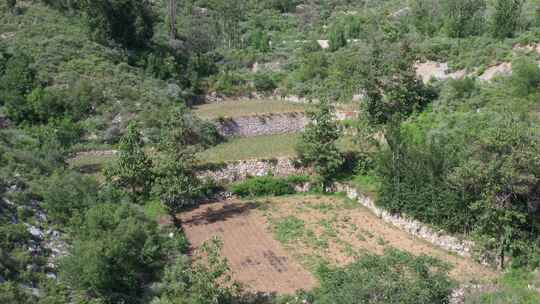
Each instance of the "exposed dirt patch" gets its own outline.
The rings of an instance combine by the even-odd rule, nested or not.
[[[265,214],[269,221],[274,223],[273,228],[277,227],[282,219],[294,216],[305,224],[303,236],[288,243],[287,248],[309,266],[313,261],[321,258],[332,263],[342,265],[352,262],[356,257],[366,252],[381,254],[385,248],[391,247],[406,251],[416,255],[426,254],[438,258],[451,264],[453,268],[450,273],[452,277],[460,281],[465,282],[472,280],[488,280],[496,276],[495,272],[471,260],[455,255],[414,237],[405,232],[387,224],[368,210],[352,202],[345,203],[342,198],[322,196],[295,196],[283,198],[271,198],[266,204]]]
[[[512,72],[512,64],[509,62],[505,62],[490,67],[486,69],[484,73],[479,77],[480,80],[485,81],[489,81],[493,79],[494,77],[499,76],[507,76],[511,74]]]
[[[228,258],[233,274],[234,279],[245,285],[247,290],[255,292],[269,292],[282,294],[293,293],[299,289],[311,289],[316,285],[316,281],[309,272],[293,259],[273,237],[266,224],[266,219],[259,211],[255,210],[256,204],[228,201],[203,205],[196,209],[179,215],[188,238],[195,248],[215,236],[219,236],[224,242],[222,254]]]
[[[449,70],[448,63],[441,63],[433,61],[425,61],[427,62],[416,63],[415,65],[416,73],[423,81],[425,83],[429,82],[433,78],[440,80],[445,80],[450,78],[455,79],[463,78],[467,75],[466,70],[460,70],[450,73],[449,74]]]

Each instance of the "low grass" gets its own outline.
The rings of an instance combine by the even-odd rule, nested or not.
[[[236,138],[230,139],[226,142],[211,148],[199,154],[200,160],[204,163],[215,163],[239,160],[254,159],[265,159],[281,157],[296,157],[295,146],[300,138],[300,134],[280,134],[276,135],[262,136],[246,138]],[[356,149],[356,145],[352,142],[352,137],[343,137],[338,143],[340,149],[344,151],[351,151]]]
[[[237,160],[266,158],[285,157],[291,157],[296,155],[294,147],[299,138],[299,134],[283,134],[279,135],[262,136],[246,138],[238,138],[230,139],[226,142],[211,148],[203,152],[199,156],[200,160],[204,163],[224,162]]]
[[[300,112],[304,112],[309,108],[313,106],[308,104],[294,103],[285,101],[268,99],[269,100],[245,100],[206,104],[195,106],[193,111],[200,117],[206,119],[229,118],[234,117],[255,115],[256,114],[281,113]]]
[[[540,292],[528,286],[532,286],[540,280],[540,276],[534,274],[525,270],[520,270],[516,269],[508,272],[499,280],[498,285],[493,291],[473,294],[466,297],[465,304],[497,304],[514,303],[527,304],[540,303]]]
[[[144,206],[144,212],[147,217],[151,219],[155,219],[161,216],[166,216],[169,214],[166,208],[162,202],[158,200],[148,201]]]
[[[276,239],[285,244],[302,239],[306,234],[304,221],[294,216],[291,215],[279,221],[278,221],[274,228],[275,232]]]

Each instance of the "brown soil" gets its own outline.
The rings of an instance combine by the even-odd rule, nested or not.
[[[203,205],[197,209],[179,215],[183,227],[190,242],[195,248],[215,236],[221,237],[223,244],[222,254],[227,258],[233,273],[233,278],[244,285],[248,291],[257,292],[266,292],[282,294],[294,293],[298,289],[310,290],[317,283],[310,273],[301,267],[282,247],[273,237],[265,223],[265,218],[255,210],[255,204],[232,202],[228,201]]]
[[[274,292],[280,294],[292,293],[299,289],[310,289],[317,285],[316,281],[306,269],[310,269],[322,260],[338,265],[345,265],[365,253],[382,254],[386,248],[395,248],[409,252],[415,255],[427,255],[435,257],[450,264],[452,268],[450,272],[451,277],[463,283],[473,281],[487,282],[494,278],[498,273],[469,259],[461,257],[434,246],[386,223],[368,210],[354,203],[345,203],[342,198],[330,196],[299,195],[286,197],[266,198],[257,202],[248,201],[244,202],[230,201],[203,205],[197,209],[179,215],[188,238],[195,248],[214,236],[219,236],[224,242],[222,253],[228,258],[233,274],[233,278],[244,285],[249,292]],[[280,220],[290,215],[305,221],[304,237],[282,244],[275,240],[272,232]]]
[[[450,274],[456,281],[467,282],[472,280],[487,281],[496,276],[496,272],[469,259],[461,257],[434,246],[403,231],[386,223],[368,210],[360,206],[351,205],[345,206],[341,198],[322,196],[297,196],[284,198],[273,198],[268,201],[273,207],[268,209],[266,213],[270,221],[278,222],[280,218],[293,215],[305,222],[306,231],[312,231],[319,242],[315,243],[313,235],[309,239],[299,240],[287,247],[297,256],[305,256],[311,253],[335,264],[343,265],[351,262],[363,253],[372,253],[381,254],[387,248],[392,247],[418,255],[429,255],[449,263],[452,267]],[[328,246],[320,246],[320,241],[325,241]]]

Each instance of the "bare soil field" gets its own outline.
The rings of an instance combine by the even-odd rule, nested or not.
[[[334,264],[343,265],[351,262],[363,253],[372,253],[381,254],[387,248],[394,248],[418,255],[424,254],[435,257],[450,264],[452,268],[450,272],[451,277],[461,282],[478,281],[487,281],[497,276],[496,272],[471,260],[446,251],[413,236],[408,233],[386,223],[368,210],[354,202],[341,197],[329,196],[298,195],[297,196],[269,198],[259,204],[274,231],[279,240],[284,238],[281,234],[287,233],[296,237],[285,239],[286,248],[298,258],[302,259],[303,264],[307,267],[314,266],[321,259]],[[302,223],[302,227],[298,229],[299,225],[290,225],[291,222]],[[298,231],[291,233],[291,226]]]
[[[256,204],[226,201],[222,202],[202,205],[197,209],[179,215],[188,238],[193,247],[197,247],[214,236],[219,236],[223,242],[222,254],[228,258],[233,274],[233,278],[244,285],[245,289],[252,292],[266,292],[282,294],[294,293],[298,289],[309,290],[317,284],[313,276],[288,254],[278,241],[274,240],[271,233],[265,224],[266,220],[262,214],[256,210]]]
[[[497,273],[471,260],[455,255],[414,237],[384,222],[368,210],[351,201],[335,196],[297,195],[282,197],[273,197],[254,200],[221,202],[203,205],[196,209],[179,215],[188,238],[195,248],[214,236],[218,236],[224,241],[223,254],[228,258],[235,279],[244,285],[248,291],[259,292],[275,292],[279,294],[291,293],[298,289],[311,289],[318,284],[309,271],[314,271],[320,262],[329,262],[336,265],[345,265],[365,253],[381,254],[387,247],[406,251],[416,255],[429,255],[445,261],[451,265],[450,276],[461,282],[486,282],[496,277]]]

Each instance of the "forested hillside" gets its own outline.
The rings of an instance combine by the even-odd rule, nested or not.
[[[7,0],[0,2],[0,303],[78,304],[331,303],[540,303],[540,0]],[[276,250],[290,255],[313,281],[295,293],[254,289],[249,280],[239,282],[238,267],[227,260],[227,239],[211,238],[195,246],[185,219],[210,202],[224,203],[225,215],[213,216],[208,208],[206,225],[242,217],[227,202],[231,200],[252,218],[265,233],[274,233]],[[451,235],[475,248],[460,261],[427,255],[442,250],[391,243],[367,230],[379,225],[357,225],[354,216],[367,216],[335,190],[336,183],[350,185],[375,201],[377,208],[419,222],[442,235]],[[269,123],[277,112],[303,131],[293,135],[289,128],[278,125],[275,134],[251,137],[230,136],[222,131],[224,123],[237,127],[237,116],[254,125]],[[233,171],[234,183],[225,182],[206,172],[225,170],[261,158],[272,168],[284,163],[303,175],[281,176],[266,168],[246,174]],[[279,273],[286,270],[287,258],[267,254],[263,256]],[[453,267],[470,263],[485,271],[475,274],[464,270],[456,277]],[[264,274],[249,270],[253,281],[269,280]],[[248,236],[233,233],[233,241],[252,243]],[[340,239],[346,226],[354,241]],[[249,259],[239,264],[256,267],[257,263]],[[292,285],[285,282],[271,282],[273,286]],[[301,217],[316,211],[321,213],[305,219]],[[277,196],[288,203],[272,202]],[[221,234],[224,225],[211,231]]]

